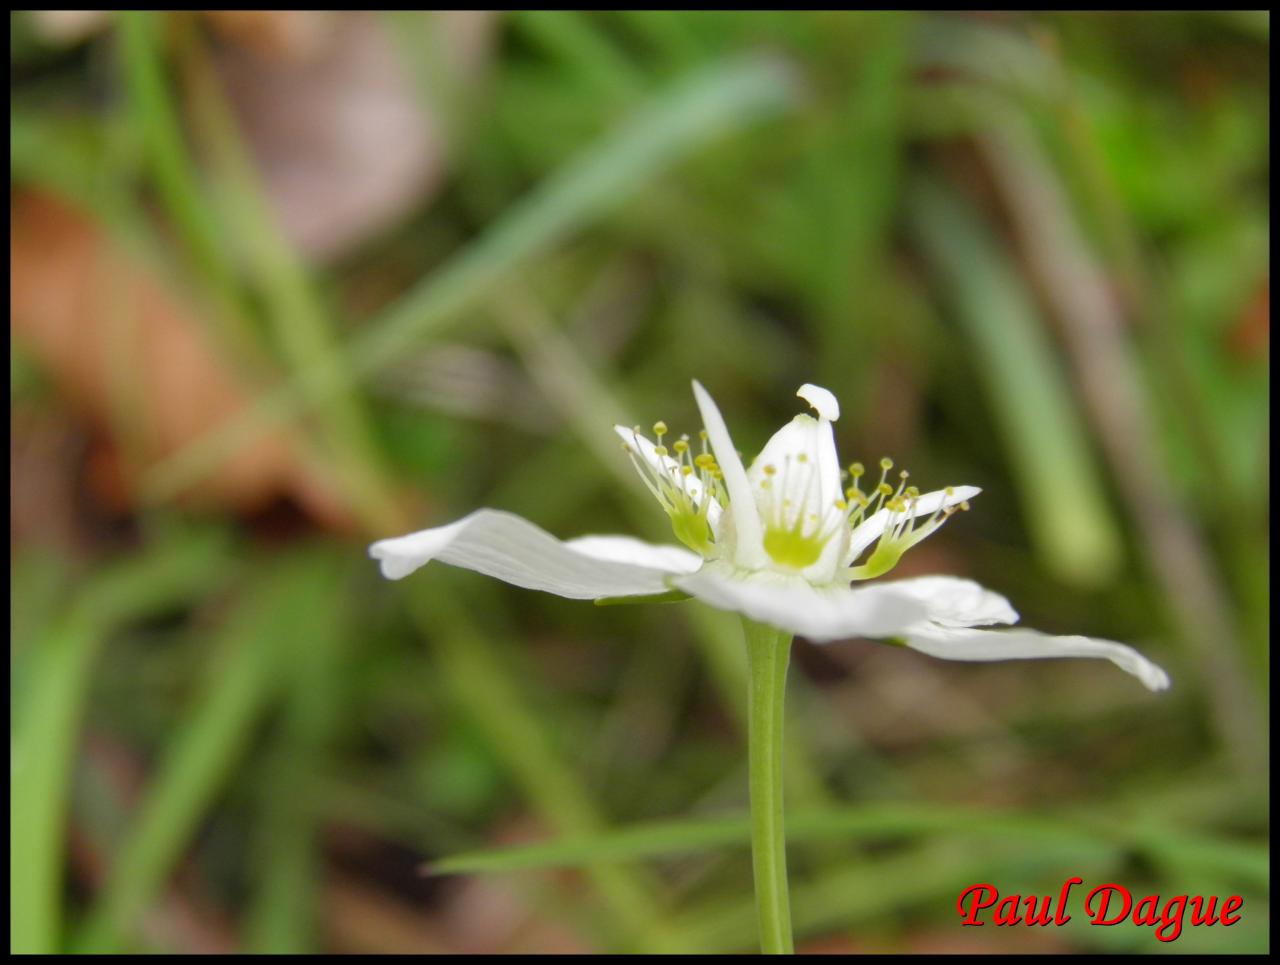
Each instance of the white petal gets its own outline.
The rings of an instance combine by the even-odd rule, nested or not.
[[[893,590],[891,584],[874,585],[853,589],[841,586],[817,588],[801,578],[766,572],[746,574],[713,562],[694,574],[673,579],[673,585],[714,607],[743,614],[759,622],[821,642],[855,636],[878,637],[900,635],[904,628],[922,621],[926,609],[920,602]]]
[[[766,526],[775,525],[790,530],[798,516],[812,514],[824,523],[832,513],[844,516],[835,504],[842,496],[840,472],[831,422],[800,414],[776,432],[753,462],[746,475]],[[769,482],[770,489],[761,489],[761,483]],[[766,472],[766,467],[772,467],[772,476]]]
[[[762,566],[765,561],[762,529],[745,471],[735,449],[726,425],[714,401],[701,385],[695,379],[692,384],[694,394],[710,443],[729,495],[729,507],[734,527],[736,561],[742,566],[752,569]]]
[[[978,486],[955,486],[949,493],[945,489],[924,494],[909,504],[908,509],[900,513],[894,513],[886,509],[881,509],[865,520],[854,529],[845,558],[845,565],[851,565],[888,527],[891,521],[900,521],[909,516],[916,518],[931,515],[939,509],[954,506],[973,498],[982,491]]]
[[[970,580],[948,576],[927,576],[919,578],[891,581],[884,584],[921,601],[927,610],[929,621],[952,627],[971,627],[995,624],[1012,624],[1018,622],[1019,616],[1006,598]]]
[[[563,544],[568,548],[596,559],[629,564],[675,573],[684,574],[696,572],[704,562],[701,556],[680,546],[651,544],[629,536],[599,535],[590,535],[568,540]]]
[[[604,558],[571,548],[535,525],[511,513],[483,508],[449,525],[376,542],[369,547],[370,556],[381,561],[382,574],[390,579],[401,579],[433,559],[479,572],[515,585],[577,599],[659,594],[669,591],[668,576],[686,571],[681,565],[673,569],[651,565],[659,560],[657,555],[646,553],[644,565],[637,565],[640,554],[635,554],[630,562]],[[676,562],[676,558],[663,555],[665,562]]]
[[[799,415],[773,435],[747,472],[760,518],[766,530],[801,531],[805,536],[824,534],[829,537],[817,560],[802,570],[801,574],[813,584],[824,585],[832,581],[845,555],[848,530],[844,511],[836,507],[841,495],[841,478],[831,422],[807,415]]]
[[[1098,658],[1107,659],[1121,669],[1137,677],[1150,691],[1166,690],[1171,683],[1165,671],[1128,646],[1115,642],[1078,636],[1054,636],[1027,629],[987,630],[923,625],[913,628],[903,635],[908,646],[937,658],[966,661],[988,661],[1066,657]]]
[[[840,411],[839,403],[833,393],[822,387],[807,383],[800,387],[796,395],[808,402],[821,418],[834,422],[839,419]]]
[[[631,447],[641,459],[658,473],[678,485],[700,506],[703,498],[703,485],[696,472],[687,476],[683,475],[676,460],[668,456],[661,456],[657,453],[655,444],[632,428],[615,425],[615,431],[624,442]],[[720,503],[714,499],[709,502],[706,519],[714,532],[723,508]]]

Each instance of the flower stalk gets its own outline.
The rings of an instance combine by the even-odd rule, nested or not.
[[[783,733],[786,678],[792,640],[790,634],[744,618],[743,623],[749,662],[749,711],[748,715],[749,775],[753,869],[761,951],[766,954],[789,954],[794,952],[786,865],[783,801]]]

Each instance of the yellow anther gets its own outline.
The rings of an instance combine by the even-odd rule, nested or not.
[[[970,505],[968,501],[964,501],[959,504],[960,509],[963,511],[967,511],[970,509]]]
[[[887,483],[881,483],[877,488],[877,492],[886,497],[892,496],[893,492],[893,488]]]
[[[704,429],[699,431],[699,439],[705,442],[708,438],[708,432]]]
[[[764,473],[769,476],[772,476],[776,474],[777,470],[776,466],[772,464],[768,464],[764,466]]]
[[[861,462],[855,462],[849,466],[849,474],[855,479],[860,478],[865,472],[865,468]]]
[[[909,499],[916,499],[920,497],[920,492],[918,488],[914,486],[906,487],[905,496]]]
[[[901,470],[899,474],[900,479],[905,479],[909,477],[909,472],[906,470]]]
[[[892,459],[885,457],[880,460],[880,467],[886,472],[894,466]]]
[[[955,487],[947,486],[944,491],[947,496],[953,496],[955,491],[954,488]]]
[[[841,511],[845,511],[849,508],[849,504],[845,500],[841,499],[837,499],[834,504],[837,509]]]
[[[679,455],[688,451],[689,445],[687,441],[683,439],[674,442],[673,447],[674,451]]]
[[[699,469],[710,471],[716,469],[714,457],[706,452],[695,457],[694,463]]]
[[[691,475],[693,471],[693,467],[686,465],[681,466],[681,471],[682,475],[687,476]]]
[[[666,446],[659,445],[654,448],[655,453],[659,456],[664,457],[668,455],[668,450]]]
[[[800,453],[797,457],[797,463],[804,464],[808,462],[808,457],[807,453]]]
[[[654,424],[653,429],[654,433],[659,439],[668,432],[668,427],[665,422],[660,420]]]

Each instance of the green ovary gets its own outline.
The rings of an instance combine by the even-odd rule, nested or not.
[[[673,531],[677,539],[686,546],[705,557],[713,555],[712,533],[705,515],[692,511],[687,512],[668,512]]]
[[[772,559],[778,564],[796,569],[803,569],[817,562],[821,555],[826,542],[816,534],[805,536],[800,531],[769,528],[765,532],[764,547]]]
[[[854,568],[850,571],[852,579],[859,580],[875,579],[886,574],[895,567],[910,544],[895,540],[886,534],[878,543],[875,550],[864,564]]]

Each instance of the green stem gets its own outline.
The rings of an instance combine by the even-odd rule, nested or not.
[[[792,936],[786,865],[783,808],[783,729],[786,675],[792,639],[790,635],[744,618],[743,622],[749,657],[749,775],[753,866],[761,950],[767,954],[785,954],[794,952]]]

